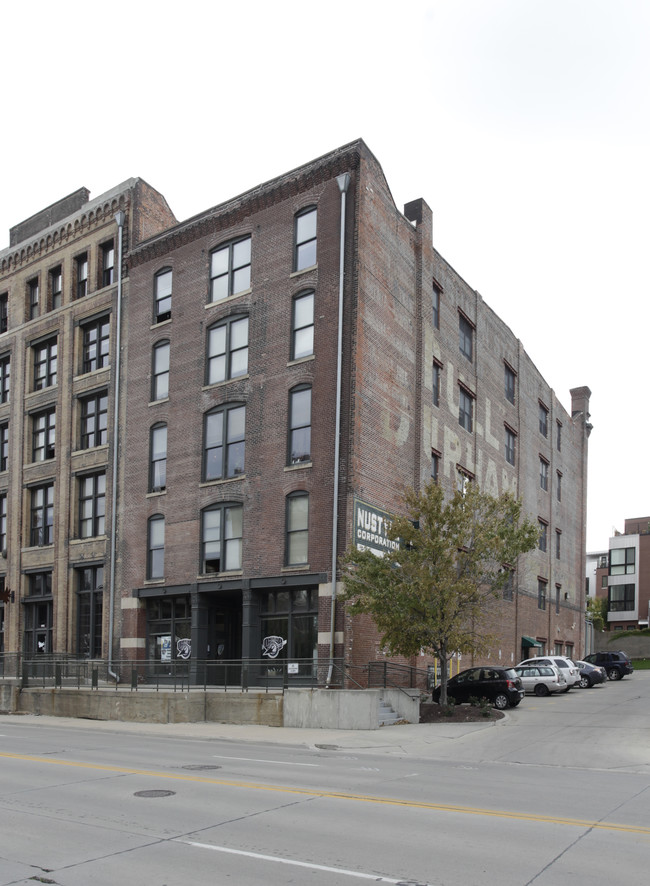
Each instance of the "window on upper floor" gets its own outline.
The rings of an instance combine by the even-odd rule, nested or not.
[[[470,483],[474,481],[474,477],[470,472],[459,466],[457,466],[456,477],[456,489],[463,497],[465,496]]]
[[[540,519],[538,522],[539,534],[538,547],[541,552],[546,552],[548,547],[548,524],[544,521]]]
[[[540,456],[540,486],[544,491],[548,491],[548,487],[549,465],[548,461],[544,458]]]
[[[464,314],[459,313],[459,345],[460,351],[471,363],[473,360],[473,348],[474,326]]]
[[[103,287],[111,285],[114,281],[114,272],[115,258],[114,241],[110,239],[110,241],[102,245],[101,249],[102,265],[102,277],[101,284]]]
[[[435,329],[440,329],[440,308],[441,290],[434,282],[432,290],[432,315],[433,325]]]
[[[634,611],[635,607],[635,584],[621,584],[619,585],[613,585],[609,586],[608,597],[608,607],[610,612]]]
[[[634,574],[636,570],[635,568],[636,562],[636,551],[633,546],[628,548],[618,548],[610,550],[609,559],[609,575],[613,575]]]
[[[301,385],[291,391],[289,395],[289,428],[288,451],[288,464],[296,464],[311,461],[311,386]]]
[[[439,483],[440,461],[441,456],[439,452],[432,450],[431,455],[431,478],[435,483]]]
[[[234,316],[211,327],[208,331],[207,384],[214,384],[246,375],[248,371],[248,343],[249,321],[247,316]]]
[[[292,300],[292,324],[291,359],[294,360],[314,354],[314,291],[308,291],[300,294]]]
[[[504,364],[504,374],[505,396],[508,401],[513,404],[515,403],[516,375],[513,369],[508,364]]]
[[[231,478],[244,473],[245,467],[245,447],[246,409],[245,405],[235,403],[222,406],[206,414],[204,428],[204,456],[203,479],[207,481]]]
[[[39,314],[39,281],[37,277],[27,282],[28,294],[28,313],[29,319],[35,319]]]
[[[56,412],[54,407],[32,416],[32,462],[38,462],[53,459],[55,455],[56,433]]]
[[[508,463],[515,466],[516,452],[516,435],[513,430],[506,426],[505,429],[505,458]]]
[[[0,296],[0,335],[8,330],[8,293],[2,293]]]
[[[561,559],[561,542],[562,534],[561,530],[556,530],[556,540],[555,551],[556,559]]]
[[[79,538],[89,538],[104,535],[105,531],[105,508],[106,486],[106,474],[102,472],[79,478]]]
[[[538,579],[538,609],[542,610],[546,610],[547,593],[547,589],[548,585],[547,581],[542,579]]]
[[[106,391],[101,391],[81,399],[80,448],[87,449],[102,445],[106,445],[108,441],[107,427],[108,405],[108,396]]]
[[[464,387],[459,387],[459,424],[469,432],[473,431],[474,398]]]
[[[558,501],[561,501],[562,495],[562,474],[559,470],[556,473],[556,496]]]
[[[49,275],[50,287],[50,294],[52,309],[56,309],[62,306],[62,270],[61,266],[58,266],[51,270]]]
[[[210,574],[229,571],[240,570],[242,566],[242,542],[243,510],[240,504],[218,504],[203,510],[201,525],[201,574]]]
[[[172,296],[172,268],[164,268],[155,275],[154,280],[154,323],[159,323],[171,318]]]
[[[147,528],[147,580],[154,580],[164,578],[165,531],[165,519],[163,515],[158,514],[149,518]]]
[[[317,210],[314,206],[300,211],[294,218],[294,271],[299,271],[315,265],[317,258]]]
[[[75,259],[75,278],[76,298],[78,299],[84,297],[88,294],[88,257],[87,253],[83,253]]]
[[[441,373],[442,371],[442,364],[434,358],[432,369],[432,401],[434,406],[439,407],[440,403]]]
[[[0,356],[0,403],[5,403],[9,401],[10,393],[10,359],[9,355]]]
[[[561,585],[560,584],[556,584],[555,589],[555,613],[558,614],[560,613]],[[560,651],[556,654],[562,654],[562,648],[560,643]]]
[[[7,551],[7,493],[0,493],[0,554]]]
[[[34,363],[34,390],[39,390],[56,385],[57,381],[58,346],[56,336],[33,347]]]
[[[31,489],[30,516],[30,546],[48,546],[53,544],[54,484],[45,484],[45,485]]]
[[[561,451],[562,435],[562,426],[561,422],[557,421],[556,424],[556,445],[557,451]]]
[[[167,437],[167,425],[163,423],[159,423],[152,427],[150,437],[150,457],[149,492],[163,492],[166,488]]]
[[[82,370],[84,374],[109,366],[110,324],[110,317],[103,317],[82,325]]]
[[[540,401],[539,406],[539,430],[542,435],[546,438],[548,435],[548,409]]]
[[[5,472],[8,468],[9,444],[9,422],[0,423],[0,472]]]
[[[210,301],[214,302],[249,290],[251,286],[251,237],[247,236],[217,248],[211,254],[210,277]]]
[[[152,401],[156,401],[167,399],[169,395],[170,353],[170,342],[166,340],[157,343],[153,348],[152,361]]]
[[[290,566],[300,566],[308,563],[309,513],[309,497],[308,493],[302,491],[289,494],[286,500],[286,544],[285,565]]]

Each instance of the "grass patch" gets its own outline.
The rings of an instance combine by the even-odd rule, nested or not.
[[[635,670],[650,670],[650,659],[631,659]]]

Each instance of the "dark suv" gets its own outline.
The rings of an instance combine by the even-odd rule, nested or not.
[[[458,704],[474,699],[486,698],[492,702],[496,708],[503,709],[509,706],[517,706],[524,697],[524,691],[521,679],[513,668],[507,668],[491,666],[471,668],[461,672],[448,680],[447,687],[448,699],[453,699]],[[432,693],[432,701],[440,703],[441,686],[437,686]]]
[[[621,651],[615,652],[599,652],[593,653],[585,657],[583,661],[605,668],[607,675],[610,680],[617,680],[622,679],[625,675],[632,674],[634,670],[632,663],[627,654]]]

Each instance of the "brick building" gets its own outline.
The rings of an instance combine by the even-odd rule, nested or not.
[[[650,615],[650,517],[626,519],[623,532],[617,532],[609,539],[609,550],[588,555],[587,587],[587,593],[592,596],[606,599],[608,607],[606,631],[648,629]]]
[[[490,659],[511,663],[536,650],[582,651],[584,624],[585,521],[589,388],[573,389],[570,414],[562,406],[511,331],[432,247],[432,212],[422,199],[397,210],[378,162],[359,140],[184,222],[131,250],[129,261],[129,385],[127,394],[124,532],[121,546],[122,632],[120,655],[168,661],[177,655],[209,660],[269,657],[326,661],[332,656],[357,666],[382,657],[381,642],[368,618],[348,619],[332,597],[332,563],[352,541],[381,548],[383,518],[399,509],[403,486],[424,484],[434,473],[449,491],[470,478],[492,493],[510,490],[523,497],[526,512],[540,523],[540,549],[524,558],[491,626],[499,638]]]
[[[404,486],[421,487],[434,474],[448,491],[472,478],[489,492],[514,491],[540,527],[540,549],[524,557],[490,625],[498,640],[489,658],[509,664],[536,650],[583,651],[587,447],[590,391],[585,386],[571,391],[571,412],[565,410],[511,331],[433,248],[432,212],[422,199],[397,210],[379,163],[362,141],[356,141],[177,225],[158,195],[155,230],[131,232],[125,255],[119,446],[113,450],[112,366],[87,383],[75,362],[83,346],[82,324],[109,313],[113,343],[118,297],[114,286],[98,291],[92,308],[82,299],[32,321],[13,313],[8,333],[0,336],[0,356],[29,353],[44,338],[60,335],[67,382],[59,385],[61,415],[69,416],[68,453],[47,466],[56,491],[52,544],[25,551],[12,518],[7,561],[11,588],[20,588],[21,605],[8,604],[9,648],[33,651],[23,614],[31,607],[29,569],[53,573],[52,650],[110,657],[133,659],[212,661],[244,658],[298,661],[297,675],[333,658],[360,667],[383,656],[380,640],[368,618],[348,618],[333,592],[336,559],[352,542],[382,549],[384,518],[398,511]],[[73,607],[75,575],[110,562],[113,581],[95,586],[94,644],[83,641],[81,604]],[[83,398],[107,390],[108,444],[77,453]],[[7,504],[22,503],[23,534],[28,528],[32,476],[22,476],[31,458],[17,453],[7,475]],[[106,493],[105,531],[86,541],[75,508],[94,508],[99,492],[87,479],[105,473]],[[5,411],[13,424],[46,407],[20,387]],[[0,290],[8,292],[12,313],[26,310],[29,267]],[[69,275],[91,229],[80,224],[79,241],[68,246]],[[96,251],[117,232],[113,216],[88,248]],[[117,509],[111,512],[112,458],[117,466]],[[3,281],[19,252],[2,253]],[[59,259],[37,258],[42,279]],[[25,448],[9,433],[10,449]],[[18,378],[32,377],[20,362]]]
[[[114,465],[113,442],[118,290],[129,291],[118,261],[120,238],[123,251],[176,222],[163,197],[143,181],[134,178],[93,200],[83,188],[10,229],[10,246],[0,252],[0,574],[0,651],[34,653],[70,652],[99,657],[107,651],[109,581]]]

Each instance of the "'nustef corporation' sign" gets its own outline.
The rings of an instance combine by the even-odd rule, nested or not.
[[[392,515],[384,511],[354,498],[354,542],[356,547],[360,549],[369,549],[375,553],[382,555],[391,550],[398,550],[399,542],[388,538],[388,532],[392,519]]]

